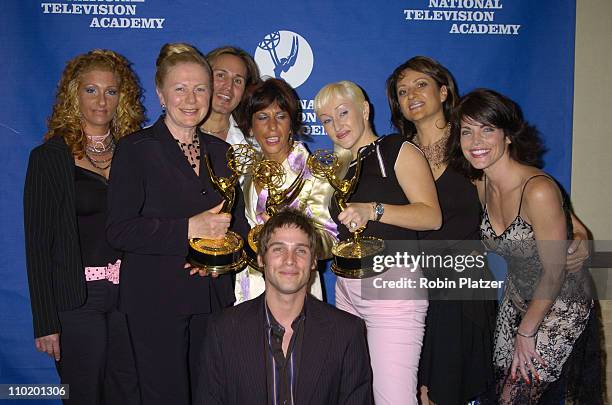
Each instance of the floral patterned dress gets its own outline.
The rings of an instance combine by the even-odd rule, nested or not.
[[[535,361],[534,365],[541,382],[528,384],[520,378],[513,383],[510,376],[517,331],[541,276],[543,266],[538,251],[533,227],[520,216],[520,212],[525,185],[533,178],[544,175],[530,177],[523,187],[518,213],[513,222],[499,235],[493,230],[487,209],[486,200],[481,225],[481,236],[488,249],[504,257],[508,265],[505,291],[496,320],[494,355],[494,363],[498,400],[500,404],[536,404],[549,385],[560,377],[563,365],[572,351],[572,347],[585,328],[593,302],[587,290],[586,274],[581,271],[567,274],[560,291],[537,331],[536,340],[536,352],[545,360],[546,366]]]

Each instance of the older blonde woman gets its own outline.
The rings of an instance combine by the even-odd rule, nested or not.
[[[165,113],[151,126],[127,137],[119,144],[109,186],[109,216],[107,234],[111,244],[125,252],[126,269],[121,292],[121,309],[127,312],[144,404],[189,404],[191,399],[190,389],[197,379],[199,368],[199,355],[209,314],[231,305],[234,300],[231,276],[195,277],[192,271],[184,268],[189,238],[219,239],[225,234],[232,221],[232,215],[219,213],[222,197],[214,190],[204,166],[200,164],[200,157],[208,153],[215,175],[228,176],[230,172],[225,157],[229,145],[216,137],[199,132],[198,127],[208,112],[211,98],[211,69],[204,57],[191,44],[164,44],[157,60],[156,91]],[[242,207],[236,206],[232,229],[244,235],[247,229]]]

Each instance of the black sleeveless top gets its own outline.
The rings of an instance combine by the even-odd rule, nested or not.
[[[442,226],[439,230],[419,231],[419,240],[457,241],[470,240],[480,240],[480,223],[481,209],[476,187],[464,176],[449,165],[439,178],[435,181],[439,202],[443,217],[443,222]]]
[[[121,257],[120,252],[112,248],[107,241],[105,228],[107,216],[107,193],[108,183],[106,178],[92,171],[76,166],[75,171],[75,185],[76,197],[75,202],[83,267],[102,267],[114,262]]]
[[[399,184],[395,173],[394,166],[401,147],[405,141],[405,137],[394,134],[378,138],[375,142],[363,148],[361,155],[362,163],[361,174],[355,191],[346,202],[377,202],[386,204],[403,205],[410,203]],[[362,236],[375,236],[387,240],[417,240],[417,235],[416,231],[375,221],[369,221]],[[338,226],[340,240],[349,239],[351,235],[347,228],[338,221],[337,217],[340,211],[336,203],[332,200],[330,211],[332,217]],[[344,179],[349,179],[355,174],[356,165],[353,161]]]

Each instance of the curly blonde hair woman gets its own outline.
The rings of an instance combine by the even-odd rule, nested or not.
[[[125,316],[116,310],[122,253],[112,248],[105,237],[107,180],[115,148],[115,140],[140,128],[144,118],[140,88],[128,60],[111,50],[94,50],[69,60],[62,75],[44,143],[31,151],[24,193],[24,211],[27,264],[36,348],[55,359],[62,384],[70,384],[70,402],[77,404],[94,404],[105,403],[122,404],[139,403],[139,392],[136,373]]]
[[[52,114],[48,121],[48,130],[43,139],[48,140],[57,135],[62,136],[73,155],[83,158],[86,142],[86,137],[83,131],[82,115],[80,109],[78,99],[78,92],[82,77],[84,73],[96,70],[113,72],[117,78],[120,87],[118,103],[115,114],[110,124],[112,134],[116,141],[123,136],[139,130],[144,120],[144,109],[141,102],[142,92],[135,74],[130,67],[130,63],[122,56],[111,50],[96,49],[72,59],[67,63],[57,88],[56,99]]]

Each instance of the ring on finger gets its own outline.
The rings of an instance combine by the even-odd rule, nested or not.
[[[350,223],[350,227],[352,228],[356,228],[357,226],[356,222],[352,221]]]

